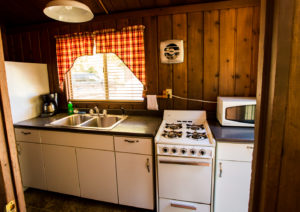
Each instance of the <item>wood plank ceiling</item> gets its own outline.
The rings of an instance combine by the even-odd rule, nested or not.
[[[45,6],[50,0],[4,0],[0,2],[0,24],[3,24],[7,26],[12,26],[25,25],[53,21],[42,13]],[[141,10],[143,9],[158,8],[179,5],[183,5],[188,4],[210,2],[219,1],[221,0],[102,0],[103,3],[109,12],[109,13],[113,13],[125,11]],[[102,8],[99,0],[77,0],[89,6],[92,11],[95,15],[105,14],[104,8]]]

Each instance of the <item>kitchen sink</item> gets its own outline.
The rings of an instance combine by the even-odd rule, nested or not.
[[[107,115],[109,116],[99,116],[90,120],[87,121],[80,126],[87,127],[106,128],[111,128],[120,121],[122,120],[122,116],[111,116]]]
[[[62,118],[54,121],[49,124],[51,126],[57,126],[75,128],[83,128],[103,130],[106,129],[111,129],[113,128],[127,118],[127,116],[113,115],[95,115],[79,114],[75,114],[77,115],[73,115]]]
[[[77,114],[79,115],[74,115],[65,117],[55,121],[51,122],[50,125],[61,126],[73,126],[80,125],[80,124],[85,122],[93,118],[92,116],[86,115],[81,115]]]

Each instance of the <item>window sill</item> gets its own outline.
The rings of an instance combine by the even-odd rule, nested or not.
[[[83,100],[73,99],[68,100],[74,103],[83,103],[96,102],[107,103],[112,102],[117,103],[115,102],[124,103],[143,103],[145,99],[141,100],[94,100],[90,99],[92,100],[86,99]]]

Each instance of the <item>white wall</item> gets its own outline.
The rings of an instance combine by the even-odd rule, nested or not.
[[[42,102],[41,95],[49,93],[49,85],[48,78],[47,65],[45,64],[30,63],[14,62],[10,62],[6,61],[5,64],[9,95],[13,121],[14,123],[39,116],[41,112],[41,106]]]

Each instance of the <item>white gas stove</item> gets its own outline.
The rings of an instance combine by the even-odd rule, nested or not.
[[[184,211],[187,209],[206,212],[210,212],[213,207],[211,207],[212,199],[212,188],[214,164],[215,146],[215,141],[213,138],[206,119],[206,111],[193,111],[171,110],[165,110],[163,120],[155,138],[156,148],[157,180],[158,212],[166,212],[173,211],[176,207],[176,211]]]

